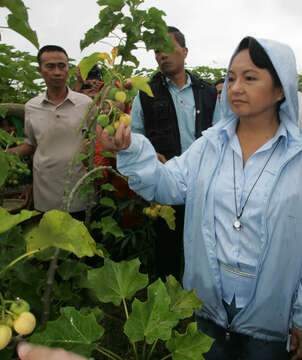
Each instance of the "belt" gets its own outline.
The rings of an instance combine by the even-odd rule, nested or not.
[[[249,273],[241,271],[236,267],[234,267],[230,265],[228,265],[220,261],[218,261],[218,262],[223,269],[227,271],[235,274],[241,276],[249,278],[256,278],[256,275],[254,274]]]

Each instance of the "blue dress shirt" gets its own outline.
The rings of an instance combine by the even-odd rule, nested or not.
[[[244,168],[241,148],[236,133],[237,122],[231,122],[222,135],[227,139],[224,153],[215,183],[211,185],[210,190],[215,192],[215,208],[214,212],[215,232],[217,244],[217,258],[220,265],[223,300],[230,304],[235,295],[236,306],[241,308],[245,306],[250,296],[250,292],[253,287],[252,282],[256,280],[251,276],[240,275],[228,270],[232,269],[252,275],[256,275],[256,268],[261,251],[264,245],[261,241],[261,230],[263,226],[266,198],[271,190],[273,176],[278,172],[283,154],[286,153],[287,143],[287,130],[282,122],[274,137],[257,150],[246,162]],[[237,206],[237,215],[239,215],[254,184],[264,166],[264,170],[251,193],[243,212],[241,219],[242,229],[238,231],[232,227],[236,216],[234,192],[233,152],[234,150]],[[281,140],[266,167],[265,164],[281,136]]]
[[[178,123],[180,135],[181,147],[182,153],[188,149],[191,144],[195,141],[195,104],[191,80],[190,76],[187,76],[187,82],[180,90],[172,80],[166,78],[168,86],[169,91],[172,97],[176,112]],[[139,133],[145,135],[144,128],[144,117],[139,95],[138,94],[134,100],[132,109],[131,114],[131,129],[133,133]]]

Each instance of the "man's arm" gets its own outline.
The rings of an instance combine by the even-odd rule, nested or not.
[[[12,148],[7,149],[8,153],[13,153],[18,154],[18,155],[23,157],[24,156],[28,156],[33,155],[35,151],[35,147],[26,143],[23,144]]]

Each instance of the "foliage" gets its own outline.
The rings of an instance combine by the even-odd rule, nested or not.
[[[14,49],[14,47],[3,44],[0,44],[0,103],[24,103],[39,93],[44,87],[43,83],[36,81],[41,78],[41,77],[36,68],[36,58],[28,53]]]
[[[5,7],[12,13],[8,15],[7,22],[9,28],[15,31],[24,37],[28,40],[39,50],[39,46],[38,39],[36,32],[32,30],[29,24],[28,19],[27,9],[22,1],[23,0],[0,0],[0,7]]]
[[[85,38],[81,40],[80,45],[82,50],[91,44],[96,43],[105,38],[110,34],[117,30],[122,32],[118,45],[118,56],[122,56],[122,63],[130,61],[138,66],[139,62],[132,52],[136,50],[139,42],[143,42],[147,50],[156,49],[167,52],[173,51],[173,45],[171,37],[167,34],[167,26],[162,18],[165,14],[164,12],[152,7],[147,11],[138,9],[139,5],[143,3],[143,0],[98,0],[98,4],[103,7],[99,14],[100,21],[91,29],[85,34]]]
[[[204,80],[214,85],[216,81],[226,76],[227,70],[226,68],[213,68],[206,66],[198,66],[200,67],[195,67],[190,71],[194,74],[200,77]]]

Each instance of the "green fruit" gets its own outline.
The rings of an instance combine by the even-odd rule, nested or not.
[[[114,87],[110,89],[108,95],[112,100],[115,100],[115,95],[119,90],[118,88]]]
[[[108,131],[109,135],[112,136],[114,135],[115,131],[115,130],[114,126],[110,124],[111,125],[107,125],[104,130]]]
[[[100,114],[102,115],[99,115],[97,119],[97,123],[104,128],[105,127],[109,124],[109,116],[105,114]]]
[[[10,311],[17,315],[18,315],[24,312],[28,312],[30,310],[30,306],[25,300],[21,299],[12,303],[10,307]]]
[[[133,89],[128,90],[128,92],[131,97],[135,97],[137,95],[138,91],[139,90],[135,87],[131,88]]]
[[[125,92],[123,91],[119,91],[117,92],[116,92],[115,96],[115,100],[121,103],[124,103],[126,99],[126,97],[127,97]]]

